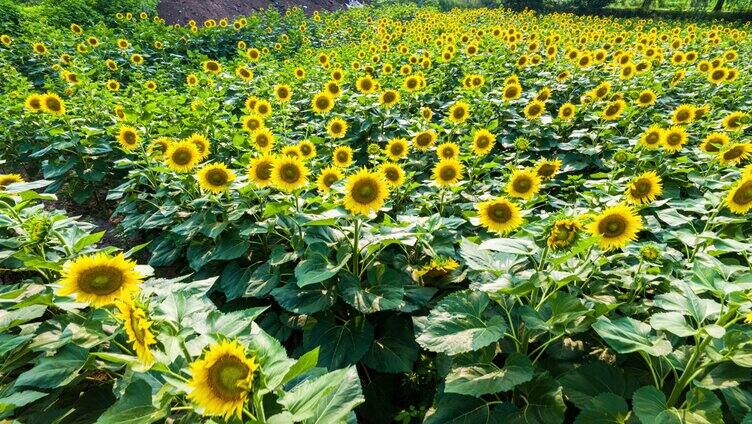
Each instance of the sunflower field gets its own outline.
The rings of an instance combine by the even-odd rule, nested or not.
[[[535,423],[752,424],[752,75],[750,22],[639,19],[479,8],[447,11],[399,2],[305,15],[298,7],[281,13],[271,8],[241,18],[172,25],[146,12],[128,9],[97,23],[34,20],[1,27],[0,59],[0,421],[11,423]]]

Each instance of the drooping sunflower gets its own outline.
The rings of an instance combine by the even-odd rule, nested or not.
[[[621,248],[625,247],[630,241],[636,240],[637,234],[642,228],[642,222],[640,218],[631,207],[624,205],[616,205],[605,209],[591,224],[589,229],[592,234],[597,236],[601,236],[599,243],[601,249],[606,250]]]
[[[274,160],[271,175],[272,185],[279,190],[290,193],[305,186],[307,182],[308,169],[304,164],[301,159],[287,156],[280,156]]]
[[[533,100],[527,104],[524,109],[524,113],[526,118],[531,121],[536,119],[543,115],[545,111],[545,103],[538,100]]]
[[[402,185],[405,179],[405,175],[404,171],[401,166],[395,163],[385,162],[379,167],[379,171],[381,172],[388,185],[392,187],[396,187]]]
[[[253,145],[260,151],[265,153],[270,151],[274,145],[276,137],[271,130],[265,127],[262,127],[251,133],[250,137]]]
[[[506,187],[507,193],[512,197],[520,198],[524,200],[528,200],[537,194],[540,189],[541,179],[536,172],[528,169],[518,169],[513,172]]]
[[[724,133],[720,132],[714,132],[709,134],[705,137],[699,147],[706,153],[714,154],[718,153],[722,147],[730,143],[730,137]]]
[[[306,160],[310,159],[316,156],[316,147],[311,141],[306,139],[298,143],[296,147],[300,153],[302,158]]]
[[[694,121],[694,116],[695,106],[687,104],[682,104],[677,107],[673,112],[671,118],[674,124],[679,125],[688,124]]]
[[[61,116],[66,113],[66,107],[64,102],[57,94],[53,93],[47,93],[43,96],[42,103],[42,110],[46,112],[54,115]]]
[[[173,140],[167,137],[160,137],[150,142],[147,148],[147,154],[154,155],[159,157],[163,157],[166,153]]]
[[[285,103],[291,100],[292,94],[292,90],[290,86],[285,84],[279,84],[274,86],[274,92],[275,96],[280,102]]]
[[[437,147],[436,154],[440,160],[445,159],[454,159],[458,157],[460,152],[459,146],[455,143],[451,142],[446,142],[441,144]]]
[[[112,304],[119,299],[128,299],[138,290],[143,278],[135,269],[136,263],[125,258],[122,253],[115,256],[111,256],[104,253],[98,253],[92,255],[82,256],[67,262],[63,268],[60,283],[61,287],[58,292],[62,296],[74,295],[77,301],[90,304],[95,307],[100,307]]]
[[[457,184],[462,179],[463,167],[461,162],[456,159],[442,159],[434,166],[433,173],[433,178],[437,185],[441,187],[448,187]]]
[[[722,121],[722,125],[726,130],[731,131],[740,131],[749,124],[750,118],[748,114],[743,112],[736,111],[731,113],[724,117]]]
[[[43,110],[43,96],[36,94],[32,94],[27,97],[25,101],[25,105],[26,109],[32,112],[39,112]]]
[[[563,120],[567,121],[571,120],[574,116],[576,112],[576,107],[573,103],[567,102],[562,105],[559,109],[558,113],[558,117]]]
[[[748,158],[752,152],[752,143],[744,142],[740,143],[728,144],[721,148],[717,156],[719,162],[723,165],[737,165]]]
[[[323,114],[327,113],[332,110],[334,105],[334,101],[332,97],[328,93],[324,92],[315,94],[311,102],[311,106],[314,111],[319,114]]]
[[[663,142],[662,144],[665,149],[670,152],[674,153],[680,151],[687,142],[688,140],[688,134],[686,130],[682,127],[676,126],[672,126],[664,132]]]
[[[322,169],[317,179],[317,187],[319,191],[323,193],[327,193],[331,191],[331,186],[343,178],[343,175],[339,168],[333,167],[327,167]]]
[[[254,75],[252,71],[243,66],[238,66],[235,70],[235,75],[245,82],[250,81],[253,79]]]
[[[626,106],[626,102],[622,99],[618,99],[609,103],[604,109],[602,113],[603,119],[608,120],[616,120],[620,118]]]
[[[131,151],[137,148],[140,141],[140,137],[136,129],[132,127],[128,126],[122,126],[119,130],[117,136],[117,140],[122,147],[127,151]]]
[[[198,181],[201,188],[212,193],[218,194],[227,190],[230,184],[234,181],[236,177],[235,173],[231,170],[223,163],[212,163],[203,166],[196,174],[196,178]]]
[[[455,124],[460,124],[466,121],[469,117],[469,106],[466,102],[462,101],[456,101],[449,109],[449,113],[448,117],[449,121]]]
[[[582,229],[582,224],[576,219],[560,219],[555,221],[550,231],[547,241],[549,248],[556,250],[568,248],[576,242]]]
[[[746,175],[731,188],[726,196],[725,201],[730,211],[736,214],[746,214],[752,207],[752,177]]]
[[[438,136],[435,131],[431,130],[424,130],[414,135],[412,142],[416,149],[421,151],[425,151],[429,149],[435,142]]]
[[[542,159],[536,164],[535,169],[535,173],[543,180],[548,180],[554,177],[559,170],[562,164],[561,160],[557,159]]]
[[[652,203],[656,198],[662,194],[662,180],[655,171],[649,171],[641,174],[632,179],[626,190],[626,200],[628,204],[635,204],[639,205]]]
[[[333,164],[337,167],[342,168],[349,166],[353,161],[353,151],[351,147],[344,145],[342,145],[335,148],[332,155],[332,160]]]
[[[414,271],[413,275],[418,278],[422,277],[435,278],[440,278],[459,268],[460,264],[455,259],[444,257],[434,257],[428,264]]]
[[[486,129],[481,129],[476,131],[473,135],[472,147],[472,151],[475,155],[479,156],[483,156],[489,153],[493,148],[496,140],[496,136],[492,133]]]
[[[248,177],[257,187],[264,187],[271,184],[272,170],[276,157],[271,155],[262,155],[251,160],[248,167]]]
[[[654,124],[646,129],[639,138],[638,145],[651,150],[656,149],[660,147],[665,137],[665,130],[658,125],[659,124]]]
[[[389,159],[393,161],[397,161],[407,156],[409,152],[409,148],[408,141],[403,138],[393,138],[388,141],[386,148],[386,154]]]
[[[152,322],[148,319],[144,310],[129,300],[121,300],[116,302],[116,306],[118,310],[116,317],[123,321],[123,325],[128,341],[133,347],[140,361],[144,365],[149,366],[154,363],[154,357],[149,347],[156,344],[156,339],[154,334],[151,330]]]
[[[170,144],[164,157],[165,162],[170,169],[176,172],[184,173],[192,170],[201,160],[201,155],[194,143],[184,140]]]
[[[642,107],[646,107],[655,104],[657,97],[656,93],[650,89],[646,89],[641,92],[638,96],[636,102],[638,106]]]
[[[348,177],[345,187],[345,196],[343,202],[344,207],[353,214],[357,214],[368,215],[379,210],[388,196],[388,186],[382,174],[378,172],[369,171],[368,169],[362,168],[356,173]]]
[[[24,182],[23,177],[19,174],[0,174],[0,191],[6,187],[10,184]]]
[[[209,347],[201,359],[195,361],[190,364],[190,369],[192,377],[187,383],[191,390],[188,394],[188,398],[195,404],[203,409],[203,415],[223,416],[226,420],[232,417],[240,418],[252,384],[254,374],[259,366],[254,357],[248,356],[244,347],[237,341],[223,341]]]
[[[522,213],[518,206],[507,199],[499,196],[498,198],[485,201],[476,205],[478,212],[478,217],[481,225],[491,231],[503,235],[510,233],[522,225]]]
[[[331,137],[335,139],[339,139],[345,137],[348,129],[348,124],[344,119],[337,117],[329,121],[326,128],[328,133]]]

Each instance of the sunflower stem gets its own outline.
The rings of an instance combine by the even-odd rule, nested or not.
[[[353,274],[357,276],[359,275],[359,241],[361,229],[361,222],[360,217],[356,215],[354,219],[353,245]]]

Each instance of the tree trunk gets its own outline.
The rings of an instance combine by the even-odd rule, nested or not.
[[[713,11],[716,12],[717,12],[721,11],[725,2],[725,0],[717,0],[717,2],[714,7]]]
[[[643,10],[649,10],[653,2],[653,0],[643,0],[643,2],[641,8]]]

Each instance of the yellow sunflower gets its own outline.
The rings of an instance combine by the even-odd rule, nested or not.
[[[512,83],[504,86],[502,94],[504,100],[509,101],[514,100],[520,98],[522,91],[522,86],[516,83]]]
[[[292,90],[290,86],[285,84],[279,84],[274,86],[274,91],[275,97],[281,102],[286,103],[291,99],[292,95]]]
[[[729,191],[725,199],[727,205],[730,211],[736,214],[746,214],[752,207],[752,177],[746,176],[736,183]]]
[[[722,147],[730,143],[730,137],[724,133],[718,132],[714,132],[709,134],[705,137],[699,147],[706,153],[714,154],[718,153]]]
[[[749,123],[750,119],[748,114],[738,111],[731,113],[724,117],[722,121],[722,125],[726,130],[731,131],[741,131]]]
[[[377,172],[370,171],[365,168],[363,168],[356,173],[348,177],[345,187],[345,196],[343,202],[344,207],[353,214],[357,214],[368,215],[379,210],[383,204],[389,193],[387,184],[382,174]]]
[[[609,103],[603,111],[602,114],[603,119],[608,120],[616,120],[620,118],[626,106],[626,101],[619,99]]]
[[[626,191],[626,200],[628,204],[648,204],[653,202],[656,198],[662,194],[662,179],[653,171],[648,171],[632,179]]]
[[[147,153],[161,157],[163,157],[166,152],[173,141],[167,137],[159,137],[151,142],[147,148]]]
[[[547,245],[553,250],[564,249],[573,245],[576,241],[582,228],[581,223],[575,219],[560,219],[555,221],[547,239]]]
[[[388,141],[386,148],[386,154],[389,159],[393,161],[397,161],[407,156],[409,152],[409,148],[408,141],[403,138],[393,138]]]
[[[637,234],[642,228],[642,223],[640,218],[631,207],[624,205],[619,205],[607,208],[591,223],[589,231],[595,236],[601,236],[599,243],[601,249],[606,250],[621,248],[625,247],[630,241],[636,240]]]
[[[116,302],[117,310],[116,317],[123,321],[124,328],[128,341],[133,347],[138,357],[142,364],[149,366],[154,363],[154,357],[149,346],[156,344],[156,339],[151,329],[152,322],[147,317],[145,312],[142,308],[138,307],[131,301],[120,300]]]
[[[222,70],[222,68],[218,61],[212,60],[207,60],[202,63],[203,68],[205,72],[210,72],[208,73],[216,74],[220,73]]]
[[[316,147],[311,141],[306,139],[300,142],[296,146],[302,158],[306,160],[310,159],[316,156]]]
[[[201,359],[196,360],[189,365],[192,377],[187,383],[191,390],[188,394],[188,399],[198,406],[203,409],[203,415],[223,416],[226,421],[232,417],[240,418],[252,384],[254,374],[259,366],[254,357],[247,355],[244,347],[237,341],[223,341],[209,347]]]
[[[266,100],[260,99],[256,99],[253,103],[254,107],[253,110],[259,115],[263,118],[267,118],[272,112],[272,108],[270,103]],[[248,103],[245,104],[248,105]]]
[[[641,92],[638,96],[636,102],[638,106],[642,107],[646,107],[652,105],[656,102],[657,96],[655,92],[651,90],[647,89]]]
[[[186,141],[195,145],[198,151],[201,156],[201,159],[208,157],[210,149],[210,143],[207,137],[197,133],[192,133],[186,140]]]
[[[16,183],[20,183],[24,182],[23,177],[19,174],[0,174],[0,190],[4,189],[4,188],[10,184]]]
[[[329,121],[327,125],[327,132],[332,138],[337,139],[343,138],[346,135],[348,128],[347,122],[343,119],[338,117]]]
[[[334,105],[334,100],[329,94],[324,92],[316,93],[311,102],[311,107],[316,113],[323,114],[327,113],[331,111]]]
[[[462,101],[456,101],[449,109],[449,113],[448,117],[449,121],[455,124],[459,124],[465,122],[469,117],[469,106],[466,102]]]
[[[558,113],[558,117],[563,120],[567,121],[571,120],[574,116],[576,112],[576,107],[573,103],[567,102],[562,105],[559,109]]]
[[[263,118],[259,115],[255,114],[251,114],[243,117],[242,120],[242,125],[244,130],[250,133],[265,127],[265,123]]]
[[[545,111],[545,103],[538,100],[532,100],[525,106],[524,111],[525,117],[529,120],[534,120],[542,116]]]
[[[235,173],[231,170],[223,163],[213,163],[205,165],[197,172],[196,177],[201,188],[212,193],[217,194],[226,191],[230,184],[234,181],[236,177]]]
[[[271,174],[271,182],[274,187],[282,191],[290,193],[305,186],[307,182],[308,169],[300,159],[287,156],[281,156],[276,158],[273,164]]]
[[[506,187],[506,190],[509,196],[528,200],[537,194],[540,189],[541,179],[536,172],[528,169],[518,170],[513,171],[513,172]]]
[[[448,187],[457,184],[462,178],[463,167],[461,162],[456,159],[442,159],[434,166],[433,173],[434,182],[441,187]]]
[[[31,94],[26,98],[25,102],[25,106],[29,111],[34,112],[40,112],[43,108],[43,96],[36,94]]]
[[[126,150],[131,151],[138,147],[140,141],[140,137],[136,129],[132,127],[128,126],[124,126],[119,129],[117,136],[118,143]]]
[[[673,126],[664,131],[663,143],[663,147],[668,151],[674,153],[680,151],[687,142],[688,140],[688,134],[686,130],[682,127],[677,126]]]
[[[446,142],[441,144],[437,147],[436,154],[440,160],[447,159],[454,159],[458,157],[460,152],[459,146],[455,143],[451,142]]]
[[[269,152],[275,144],[275,137],[271,130],[265,127],[263,127],[258,129],[251,133],[250,137],[253,144],[259,151],[264,152]]]
[[[327,167],[322,169],[318,177],[316,182],[318,190],[323,193],[327,193],[331,191],[331,186],[342,179],[343,175],[339,168],[333,167]]]
[[[542,159],[536,164],[535,169],[535,173],[543,180],[548,180],[554,177],[559,170],[562,164],[561,160],[556,159],[552,160],[548,159]]]
[[[656,124],[647,128],[642,134],[637,144],[649,150],[660,148],[665,137],[665,130]]]
[[[201,155],[194,143],[184,140],[170,144],[164,156],[165,163],[172,171],[183,173],[191,171],[201,160]]]
[[[59,116],[64,115],[66,111],[66,107],[64,101],[56,94],[52,93],[48,93],[43,96],[42,101],[42,110],[46,112]]]
[[[400,93],[395,90],[386,90],[381,93],[379,100],[381,106],[386,108],[390,108],[396,105],[400,100]]]
[[[335,148],[335,149],[332,155],[332,160],[335,166],[342,168],[349,166],[353,161],[353,153],[352,149],[348,146],[343,145]]]
[[[687,104],[682,104],[677,107],[673,112],[671,118],[674,124],[678,125],[691,123],[694,119],[695,115],[695,107],[691,105]]]
[[[719,162],[723,165],[737,165],[748,158],[752,152],[752,143],[736,143],[723,146],[717,156]]]
[[[476,205],[478,212],[478,217],[481,225],[490,231],[503,235],[510,233],[522,225],[522,214],[519,207],[507,199],[499,196],[498,198],[485,201]]]
[[[271,184],[272,170],[276,157],[271,155],[264,155],[252,159],[249,164],[248,171],[249,178],[257,187],[264,187]]]
[[[486,129],[481,129],[476,131],[473,135],[472,146],[472,151],[475,155],[479,156],[483,156],[489,153],[493,148],[496,140],[496,136],[492,133]]]
[[[415,147],[417,149],[421,151],[425,151],[429,149],[435,142],[437,138],[436,132],[432,130],[425,130],[416,134],[413,138],[412,143]]]
[[[112,304],[119,299],[130,299],[132,294],[138,290],[143,278],[135,269],[136,263],[125,258],[122,253],[115,256],[110,256],[104,253],[98,253],[93,255],[81,256],[73,260],[66,262],[63,268],[60,283],[61,287],[58,292],[62,296],[74,295],[77,301],[90,304],[95,307],[100,307]]]
[[[386,162],[381,165],[379,169],[383,176],[389,186],[394,187],[399,186],[403,184],[405,178],[405,174],[401,166],[395,163]]]

